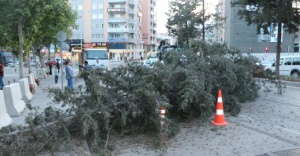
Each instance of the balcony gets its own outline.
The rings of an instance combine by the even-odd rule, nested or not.
[[[118,38],[108,38],[107,42],[123,42],[136,43],[137,41],[137,39],[135,38],[130,38],[120,37]]]
[[[136,24],[137,22],[137,20],[133,19],[128,19],[127,23],[128,22],[130,24]]]
[[[117,14],[122,13],[126,13],[126,8],[108,8],[107,11],[109,13],[116,13]]]
[[[127,12],[129,13],[127,14],[135,14],[136,13],[135,10],[131,9],[130,8]]]
[[[108,42],[125,42],[126,40],[126,38],[124,37],[120,37],[118,38],[108,38]]]
[[[129,5],[136,5],[136,4],[134,0],[127,0]]]
[[[124,18],[110,18],[109,17],[108,22],[113,23],[125,23],[126,21],[126,19]]]
[[[126,28],[108,28],[108,33],[124,33],[128,32],[128,29]]]
[[[123,3],[127,2],[127,0],[108,0],[108,3]]]
[[[134,33],[137,31],[135,29],[123,28],[108,28],[108,33]]]

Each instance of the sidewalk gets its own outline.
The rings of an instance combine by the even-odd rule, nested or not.
[[[58,82],[59,83],[55,84],[55,77],[54,75],[50,75],[44,79],[40,79],[40,85],[36,87],[35,94],[33,94],[33,99],[29,102],[32,106],[33,107],[37,107],[39,108],[38,111],[41,112],[47,107],[51,104],[49,103],[53,100],[49,97],[48,96],[48,90],[46,89],[53,88],[62,88],[62,82],[61,75],[59,75]],[[35,110],[30,111],[28,108],[24,108],[26,109],[21,113],[21,116],[17,117],[12,117],[14,126],[23,125],[24,127],[25,123],[25,119],[28,114],[34,112]],[[75,87],[80,85],[84,85],[84,80],[82,79],[76,79],[79,81],[75,81],[74,79],[74,83]],[[73,69],[74,76],[77,76],[79,72],[79,70],[77,69]],[[63,86],[65,87],[67,86],[67,82],[64,75],[63,80]],[[59,107],[57,104],[55,107]]]

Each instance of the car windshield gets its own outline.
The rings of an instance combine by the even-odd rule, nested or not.
[[[153,53],[151,54],[150,54],[149,58],[158,58],[157,53]]]
[[[98,49],[100,50],[86,50],[85,53],[85,58],[88,59],[108,59],[107,50],[102,50]]]

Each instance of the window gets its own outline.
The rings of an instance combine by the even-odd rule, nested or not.
[[[285,58],[284,63],[284,65],[292,65],[292,58]]]
[[[79,15],[78,13],[77,18],[79,20],[81,20],[82,19],[82,15]]]
[[[294,57],[293,60],[293,65],[300,65],[300,57]]]
[[[72,28],[78,30],[79,30],[79,25],[77,24]]]
[[[72,39],[82,39],[83,38],[83,34],[73,34]]]
[[[92,29],[99,29],[100,27],[100,23],[96,23],[92,24]],[[102,25],[103,25],[103,24],[102,23]]]
[[[103,13],[93,13],[92,15],[92,19],[103,19]]]
[[[92,9],[103,9],[103,3],[95,3],[93,4],[92,5]]]
[[[92,38],[103,38],[103,34],[92,34]]]

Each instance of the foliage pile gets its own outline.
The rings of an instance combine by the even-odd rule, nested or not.
[[[157,145],[161,147],[165,144],[161,138],[163,132],[169,137],[174,136],[178,131],[178,126],[177,121],[188,120],[196,117],[200,118],[202,122],[206,122],[210,116],[214,114],[215,108],[217,90],[222,88],[225,111],[229,112],[233,115],[239,114],[240,108],[240,102],[244,102],[248,100],[254,100],[257,96],[258,88],[253,79],[252,70],[255,65],[252,58],[242,56],[238,51],[231,51],[222,45],[208,45],[204,44],[193,51],[186,51],[181,53],[171,52],[167,54],[163,64],[158,63],[152,68],[148,68],[138,63],[130,63],[125,67],[115,68],[111,70],[99,69],[90,71],[90,78],[86,84],[89,89],[88,93],[85,92],[85,87],[80,86],[77,90],[73,91],[66,88],[64,91],[57,89],[51,89],[49,93],[53,97],[53,102],[61,105],[66,108],[65,111],[49,107],[41,114],[33,114],[26,119],[30,126],[30,130],[17,137],[2,137],[0,151],[15,151],[17,155],[21,152],[36,154],[41,151],[32,149],[56,149],[58,143],[67,142],[71,137],[80,138],[86,140],[92,152],[98,155],[103,155],[110,152],[112,148],[110,140],[110,135],[128,135],[146,133],[157,137]],[[167,109],[165,123],[167,131],[161,128],[160,109],[163,105]],[[199,53],[204,47],[209,55],[203,58]],[[12,147],[14,147],[25,151],[18,151]],[[26,147],[22,146],[26,143]]]

